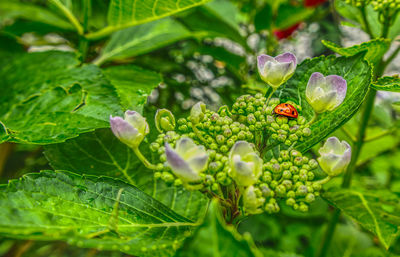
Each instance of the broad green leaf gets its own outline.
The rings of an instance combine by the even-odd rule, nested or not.
[[[398,76],[388,77],[390,76],[386,76],[380,78],[370,86],[375,89],[378,90],[394,92],[400,92],[400,79]]]
[[[41,6],[32,4],[14,1],[0,1],[0,24],[10,19],[15,19],[20,18],[24,19],[38,22],[46,24],[66,30],[73,30],[73,26],[66,20],[64,18],[60,17],[53,12]]]
[[[96,32],[90,33],[86,37],[90,39],[97,39],[108,35],[118,30],[141,24],[160,19],[197,6],[204,4],[210,0],[139,0],[111,0],[108,12],[108,26]]]
[[[238,9],[233,3],[227,0],[215,0],[205,5],[183,14],[179,17],[180,21],[191,30],[200,34],[196,36],[215,37],[222,37],[231,39],[246,48],[248,48],[245,38],[240,33],[239,21],[241,21],[240,11]]]
[[[298,66],[292,78],[278,90],[277,95],[284,99],[288,99],[296,101],[302,106],[302,114],[310,121],[314,114],[312,107],[307,103],[305,95],[305,90],[309,79],[312,73],[319,72],[325,75],[338,75],[343,77],[347,82],[347,94],[342,104],[334,110],[320,114],[317,118],[311,125],[312,135],[294,147],[303,153],[322,140],[346,122],[356,113],[364,98],[368,90],[371,79],[371,68],[364,59],[364,54],[362,53],[351,57],[336,57],[332,55],[325,57],[324,56],[306,60]]]
[[[284,3],[279,6],[276,19],[275,22],[275,27],[279,29],[285,29],[290,27],[302,21],[303,21],[309,17],[314,13],[314,9],[310,8],[306,8],[301,5],[294,6],[294,5],[286,3]]]
[[[254,22],[255,28],[257,31],[266,30],[270,29],[272,22],[273,15],[272,13],[272,9],[271,5],[267,3],[260,9],[262,10],[257,11],[257,12],[254,18]]]
[[[234,227],[226,224],[221,215],[221,211],[218,203],[215,199],[210,205],[207,215],[202,225],[200,225],[193,235],[185,240],[182,248],[177,251],[176,257],[188,257],[207,256],[230,257],[239,257],[262,256],[254,246],[249,235],[241,236]]]
[[[191,33],[180,23],[170,18],[163,19],[125,29],[114,33],[109,41],[102,50],[101,54],[94,62],[95,64],[100,65],[107,61],[130,58],[142,54],[147,53],[175,42],[191,36]]]
[[[158,86],[162,81],[161,77],[158,73],[140,68],[140,67],[132,65],[121,65],[119,66],[111,66],[103,69],[103,73],[107,78],[115,87],[121,99],[121,103],[124,109],[128,109],[137,111],[142,112],[144,106],[147,101],[148,96],[154,88]]]
[[[354,45],[350,47],[343,48],[336,44],[322,39],[322,42],[326,47],[339,54],[343,56],[352,56],[362,52],[366,51],[365,58],[368,61],[373,64],[377,64],[389,48],[391,43],[392,42],[388,39],[379,38],[366,42],[359,45]]]
[[[91,133],[82,134],[77,138],[66,141],[65,143],[49,145],[45,147],[45,154],[52,167],[56,169],[67,169],[74,172],[96,175],[103,175],[120,178],[131,183],[183,216],[193,220],[197,220],[203,216],[205,212],[208,200],[204,195],[197,191],[188,191],[181,187],[167,186],[164,181],[154,179],[154,172],[145,168],[134,154],[132,150],[120,142],[112,133],[110,129],[101,129]],[[148,145],[142,145],[142,153],[151,160],[147,150],[145,150]]]
[[[362,225],[366,229],[372,232],[377,236],[384,247],[388,249],[398,236],[400,229],[400,198],[396,195],[388,191],[376,191],[370,190],[366,191],[362,191],[339,188],[333,188],[329,191],[324,193],[323,197],[330,203],[341,210],[346,214]]]
[[[139,256],[171,256],[177,246],[196,224],[176,213],[135,187],[118,180],[106,177],[82,176],[70,172],[50,171],[42,171],[44,172],[27,175],[18,180],[11,180],[8,185],[0,186],[0,235],[14,238],[51,241],[60,240],[82,247],[87,247],[108,250],[117,250]]]
[[[344,0],[339,0],[334,2],[335,9],[337,10],[339,14],[348,19],[360,25],[363,30],[366,31],[366,26],[362,16],[361,10],[358,8],[346,3]],[[365,9],[367,22],[368,22],[373,37],[376,38],[380,37],[382,29],[382,25],[379,20],[378,12],[374,11],[373,7],[369,4]]]
[[[109,114],[119,114],[121,110],[118,96],[114,88],[105,78],[98,67],[94,65],[86,65],[80,66],[73,53],[51,51],[47,52],[19,55],[1,68],[0,73],[1,80],[0,85],[0,120],[7,129],[7,133],[11,142],[18,142],[44,144],[62,142],[69,138],[75,137],[81,133],[91,131],[97,128],[109,126]]]

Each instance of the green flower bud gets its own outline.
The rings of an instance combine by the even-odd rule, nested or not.
[[[292,188],[293,184],[291,180],[283,180],[281,184],[282,185],[288,190],[290,190]]]
[[[177,187],[182,185],[183,184],[181,179],[176,179],[174,182],[174,186],[176,186]]]
[[[291,206],[293,206],[296,202],[294,198],[288,198],[286,201],[286,205]]]
[[[259,197],[254,186],[250,186],[245,189],[243,196],[243,203],[245,211],[246,212],[250,214],[257,214],[262,213],[262,209],[261,209],[265,201],[265,198],[261,197]]]
[[[296,134],[293,134],[289,135],[289,140],[294,142],[297,141],[298,141],[298,136]]]
[[[292,190],[291,190],[287,192],[287,197],[290,198],[295,198],[296,196],[295,192]]]
[[[276,117],[276,122],[280,125],[287,124],[288,122],[288,118],[284,116],[280,116]]]
[[[202,102],[197,102],[192,108],[190,114],[190,120],[195,124],[196,124],[203,120],[206,110],[206,105]]]
[[[158,109],[155,116],[155,123],[157,130],[161,133],[165,131],[173,131],[175,128],[175,118],[173,114],[169,110],[165,109]]]
[[[303,135],[307,137],[311,135],[311,129],[309,128],[304,128],[302,131]]]
[[[302,203],[300,203],[299,210],[299,211],[303,212],[307,212],[309,209],[309,208],[306,204]]]
[[[229,149],[226,145],[222,145],[224,146],[221,146],[220,151],[224,153],[228,152],[229,150]]]
[[[288,170],[285,170],[282,175],[282,178],[286,179],[290,179],[292,177],[292,173]]]
[[[297,119],[297,121],[298,125],[302,125],[306,124],[307,120],[302,116],[299,116]]]
[[[315,197],[314,194],[310,193],[308,193],[305,198],[305,200],[307,203],[311,203],[315,201]]]
[[[211,187],[211,190],[214,192],[218,192],[219,190],[219,185],[217,183],[213,183]]]
[[[163,172],[161,176],[161,179],[167,183],[168,184],[169,184],[173,183],[175,179],[173,175],[171,173],[167,172]]]
[[[282,197],[286,196],[286,187],[282,185],[280,185],[276,187],[275,191],[277,194],[277,196]]]
[[[224,129],[223,135],[228,138],[232,136],[232,131],[230,129],[226,129],[225,131]]]
[[[307,187],[303,185],[298,187],[296,192],[296,196],[305,196],[308,192]]]
[[[214,174],[222,169],[223,165],[220,161],[215,161],[217,162],[211,162],[209,165],[209,170],[211,174]]]
[[[263,196],[267,198],[272,197],[274,197],[275,193],[269,188],[268,184],[263,183],[263,184],[260,185],[260,187],[262,195]]]

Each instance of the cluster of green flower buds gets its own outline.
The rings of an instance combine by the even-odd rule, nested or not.
[[[371,1],[372,0],[345,0],[346,3],[356,7],[360,7],[368,5]]]
[[[220,153],[227,153],[237,140],[243,140],[249,141],[253,140],[254,136],[249,127],[244,124],[234,120],[227,107],[221,107],[217,113],[207,109],[202,109],[205,105],[199,101],[192,109],[191,114],[187,119],[183,118],[178,120],[178,132],[184,134],[210,149]]]
[[[383,15],[392,15],[396,13],[400,8],[400,0],[345,0],[346,3],[354,6],[359,8],[362,7],[366,6],[370,4],[374,9],[376,11]],[[385,19],[389,19],[393,17],[391,17],[385,16],[381,18],[381,22],[384,22]]]
[[[321,189],[321,183],[317,181],[313,182],[315,175],[314,171],[318,166],[317,161],[306,157],[296,150],[282,150],[278,159],[272,158],[270,161],[263,164],[262,173],[260,180],[257,184],[253,185],[253,190],[258,199],[258,202],[263,202],[256,211],[257,212],[265,211],[269,213],[274,213],[280,211],[279,202],[283,201],[294,209],[304,212],[308,210],[308,205],[313,202]],[[249,211],[254,211],[254,208],[251,207]],[[245,200],[245,209],[247,204]],[[253,206],[251,202],[249,206]]]
[[[266,132],[266,136],[269,136],[273,145],[283,143],[288,146],[291,146],[298,141],[303,141],[305,137],[311,136],[311,131],[307,122],[306,118],[300,115],[294,118],[275,113],[275,108],[281,104],[280,99],[276,98],[270,99],[268,103],[266,98],[260,94],[256,94],[255,96],[247,95],[239,97],[232,107],[232,114],[237,115],[239,121],[247,125],[251,132]],[[301,110],[301,107],[292,101],[287,101],[286,104],[290,104],[291,107],[295,108],[296,113]]]
[[[299,114],[301,107],[292,102],[282,102],[276,98],[268,99],[261,94],[240,96],[230,109],[224,105],[216,112],[207,109],[205,103],[199,102],[193,106],[189,116],[175,121],[174,115],[167,109],[158,110],[155,116],[155,124],[159,134],[150,147],[153,157],[151,162],[141,153],[139,147],[150,130],[146,119],[136,112],[127,110],[124,117],[110,117],[111,130],[119,140],[131,148],[146,167],[155,171],[154,177],[176,187],[182,186],[189,190],[198,190],[212,197],[217,197],[228,205],[239,204],[243,206],[234,206],[234,210],[244,210],[244,214],[254,214],[263,212],[274,213],[279,212],[282,201],[296,210],[305,212],[318,195],[322,185],[345,170],[349,164],[351,156],[350,146],[344,141],[340,142],[337,138],[329,138],[319,152],[320,156],[317,161],[306,157],[294,149],[295,143],[311,135],[308,121]],[[345,97],[347,86],[344,78],[334,75],[325,76],[315,72],[310,78],[306,91],[307,102],[312,106],[317,114],[326,111],[331,111],[338,107]],[[296,59],[289,53],[273,58],[266,55],[259,59],[260,73],[265,81],[276,89],[293,75]],[[319,165],[327,175],[324,179],[315,181],[315,170]],[[273,158],[270,150],[279,145],[279,157]]]
[[[371,3],[374,8],[374,10],[381,12],[383,12],[391,10],[399,10],[400,8],[400,1],[398,0],[372,0]]]

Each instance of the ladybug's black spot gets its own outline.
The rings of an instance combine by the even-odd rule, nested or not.
[[[280,109],[280,112],[283,112],[283,109]]]
[[[293,110],[292,112],[293,116],[295,113]]]
[[[285,104],[286,108],[288,105],[289,104]]]

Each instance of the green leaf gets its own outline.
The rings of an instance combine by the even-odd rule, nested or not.
[[[344,0],[340,0],[334,2],[335,9],[337,10],[339,14],[348,19],[360,25],[363,30],[366,31],[366,26],[364,21],[362,15],[360,8],[358,8],[346,3]],[[379,19],[378,12],[375,11],[371,5],[367,5],[365,9],[366,15],[365,15],[373,36],[375,38],[380,37],[382,29],[382,25]]]
[[[390,77],[389,76],[385,76],[380,78],[370,86],[375,89],[378,90],[394,92],[400,92],[400,79],[398,76],[394,76]]]
[[[193,10],[180,15],[179,20],[189,28],[189,29],[207,37],[222,37],[231,39],[242,45],[243,47],[248,48],[245,38],[240,33],[239,21],[241,20],[240,12],[236,6],[232,2],[225,0],[214,0],[214,1]]]
[[[18,180],[13,180],[0,188],[0,235],[14,238],[51,241],[56,240],[62,240],[80,247],[87,247],[108,250],[117,250],[139,256],[171,256],[175,248],[196,224],[176,213],[133,186],[118,180],[106,177],[82,176],[68,172],[52,171],[42,171],[44,172],[27,175]]]
[[[331,190],[323,194],[323,198],[359,223],[366,229],[372,232],[377,236],[384,247],[388,249],[398,236],[400,228],[400,198],[396,195],[388,191],[374,191],[370,190],[366,191],[360,191],[338,188],[332,188]]]
[[[267,3],[268,4],[265,4],[263,8],[257,12],[254,18],[254,23],[256,31],[268,30],[271,26],[273,16],[272,13],[272,9],[271,5]]]
[[[94,62],[95,64],[100,65],[107,61],[130,58],[142,54],[147,53],[175,42],[191,36],[191,34],[184,26],[170,18],[159,20],[122,30],[114,33],[109,41],[102,50],[101,54]]]
[[[211,204],[207,215],[203,223],[190,238],[187,238],[184,243],[182,248],[177,251],[176,257],[218,256],[219,257],[229,257],[233,256],[238,257],[263,256],[255,248],[249,235],[241,236],[233,226],[226,225],[222,218],[220,208],[218,203],[215,199]]]
[[[87,36],[88,39],[97,39],[108,35],[118,30],[145,23],[163,18],[208,2],[209,0],[151,0],[111,0],[108,12],[108,26],[96,32],[90,33]]]
[[[66,20],[60,17],[53,12],[45,8],[33,4],[25,3],[14,1],[0,1],[0,23],[4,22],[11,19],[15,19],[19,18],[38,22],[46,24],[66,30],[74,30],[73,26]]]
[[[110,129],[101,129],[91,133],[82,134],[77,138],[69,140],[64,143],[60,144],[49,145],[45,147],[45,154],[50,163],[53,168],[58,169],[69,170],[78,173],[82,173],[83,171],[87,174],[98,175],[103,175],[120,178],[135,185],[145,192],[180,214],[192,220],[199,220],[205,213],[208,200],[203,194],[198,191],[188,191],[181,187],[167,186],[164,181],[154,179],[154,171],[146,169],[134,154],[130,148],[120,142],[112,133]],[[143,150],[146,147],[142,146],[142,151],[145,156],[148,156],[148,152]]]
[[[352,56],[362,52],[366,51],[365,59],[373,64],[377,64],[381,59],[390,47],[391,40],[387,39],[380,38],[365,42],[359,45],[354,45],[350,47],[343,48],[336,44],[322,39],[322,42],[326,47],[339,54],[343,56]]]
[[[342,125],[356,113],[362,102],[368,90],[371,79],[371,68],[364,59],[364,54],[361,53],[351,57],[336,57],[332,55],[325,57],[324,56],[306,60],[298,66],[293,77],[276,93],[283,99],[288,99],[296,101],[302,106],[302,113],[309,121],[313,117],[314,112],[311,106],[307,103],[305,95],[305,90],[309,79],[312,73],[319,72],[326,76],[335,74],[343,77],[347,82],[347,92],[346,97],[341,105],[333,111],[322,113],[317,118],[311,125],[312,135],[294,147],[303,153],[322,140]]]
[[[137,111],[141,113],[145,104],[146,104],[148,96],[154,88],[158,86],[162,81],[162,77],[158,73],[148,70],[143,69],[137,66],[131,65],[121,65],[119,66],[111,66],[106,68],[102,70],[107,79],[113,84],[117,91],[120,97],[123,108]]]
[[[75,137],[81,133],[91,131],[97,128],[109,127],[109,115],[121,114],[118,96],[114,88],[105,78],[98,67],[94,65],[86,65],[80,66],[73,53],[51,51],[40,53],[34,53],[17,56],[2,67],[0,74],[1,79],[0,84],[0,120],[7,129],[9,136],[9,141],[16,142],[43,144],[62,142],[69,138]]]
[[[314,13],[314,9],[310,8],[306,8],[301,5],[295,6],[291,4],[287,3],[284,3],[279,6],[275,23],[276,28],[281,29],[285,29],[290,27],[302,21],[303,21],[309,17]]]

